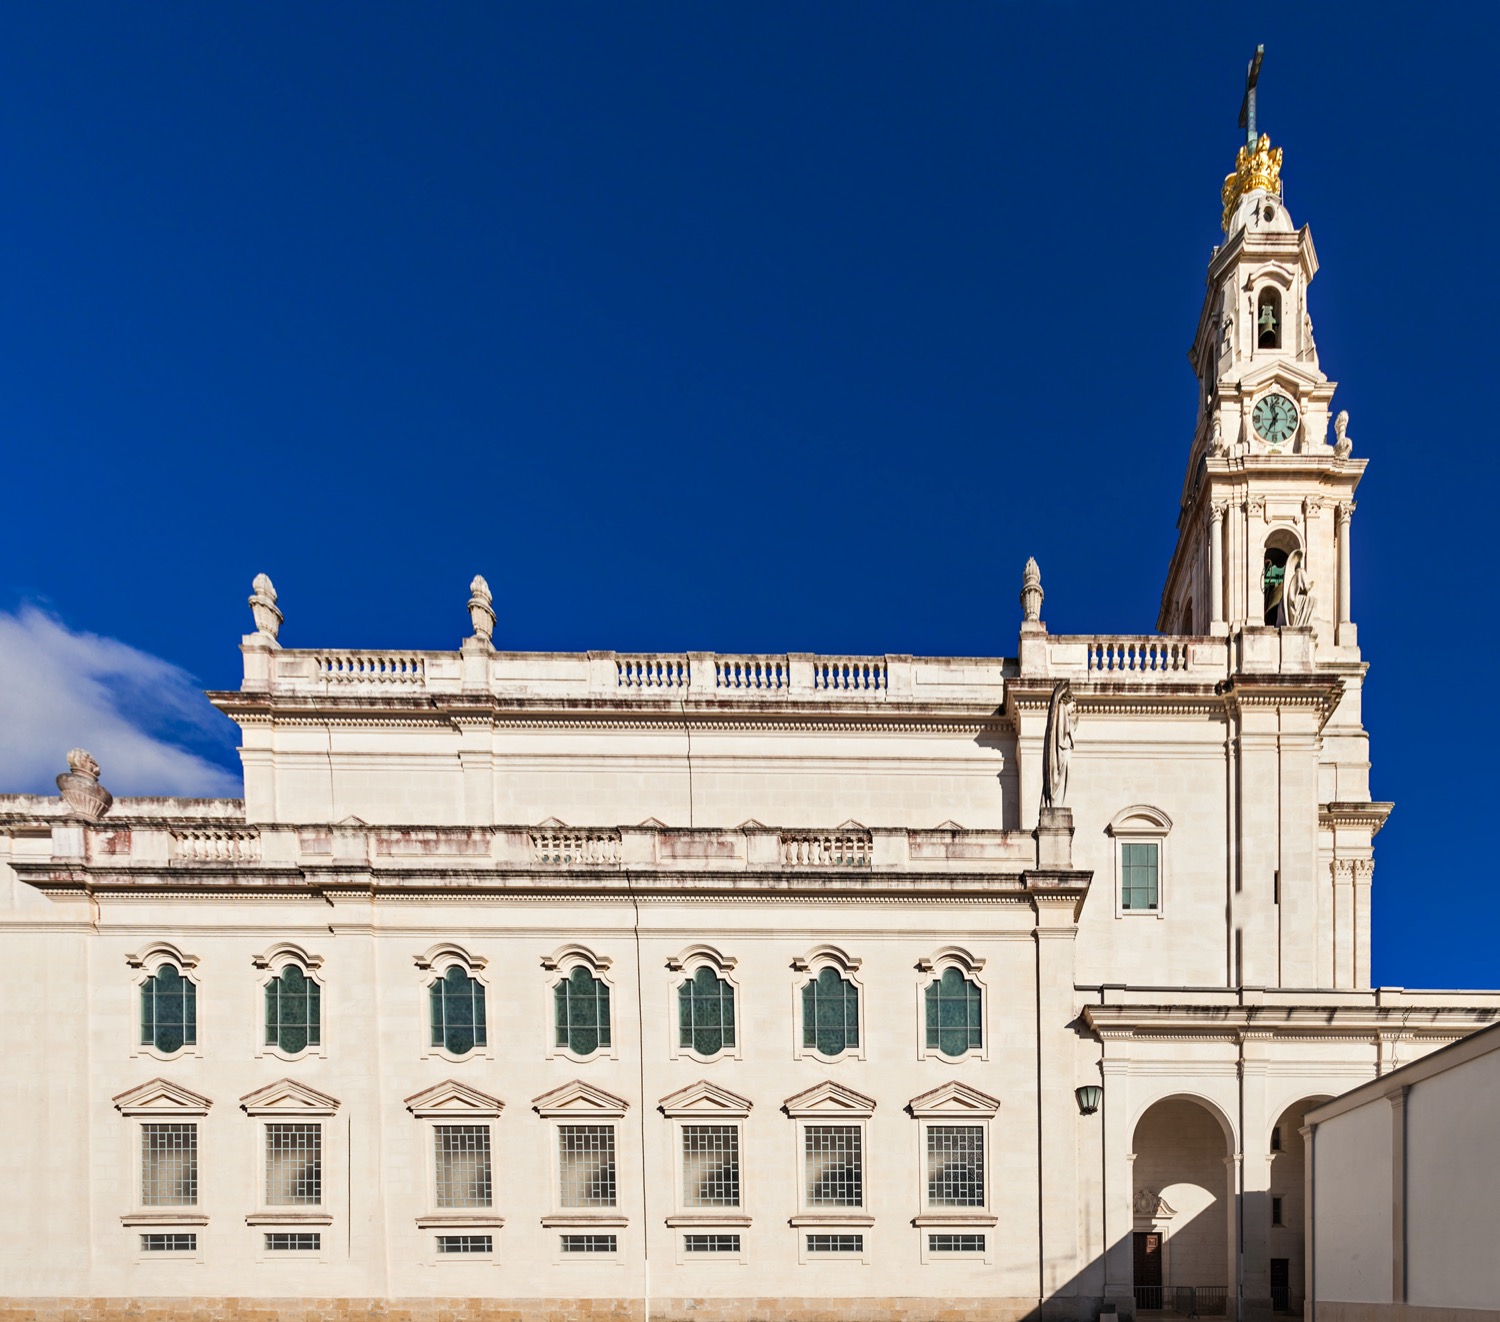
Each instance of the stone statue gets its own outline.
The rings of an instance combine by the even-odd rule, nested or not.
[[[496,617],[492,604],[492,596],[486,580],[483,576],[475,575],[470,586],[471,595],[468,605],[474,637],[487,645],[491,644]]]
[[[1220,457],[1224,455],[1226,449],[1223,437],[1222,420],[1216,413],[1212,421],[1207,444],[1207,452],[1210,457]]]
[[[1306,573],[1304,555],[1300,550],[1291,552],[1286,565],[1284,584],[1285,611],[1287,622],[1291,627],[1308,627],[1311,623],[1315,600],[1312,590],[1312,584]]]
[[[1023,573],[1023,584],[1020,596],[1024,622],[1038,622],[1044,598],[1039,568],[1034,557],[1028,557]]]
[[[1044,745],[1042,804],[1043,808],[1061,808],[1065,805],[1069,768],[1077,719],[1076,706],[1069,681],[1063,680],[1056,685],[1050,701]]]
[[[1341,410],[1336,416],[1334,422],[1334,428],[1336,440],[1334,448],[1336,457],[1340,459],[1348,458],[1352,451],[1352,443],[1347,435],[1348,415],[1347,410]]]
[[[97,821],[108,812],[113,802],[112,794],[99,782],[100,765],[86,750],[75,748],[66,755],[70,771],[57,775],[56,780],[62,799],[74,814]]]
[[[253,580],[253,592],[248,601],[252,611],[257,634],[273,644],[277,642],[283,615],[276,605],[277,595],[271,580],[265,573],[258,573]]]

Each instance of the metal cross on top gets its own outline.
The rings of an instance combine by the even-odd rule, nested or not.
[[[1247,131],[1247,143],[1251,151],[1255,150],[1257,139],[1256,114],[1256,89],[1264,52],[1264,45],[1260,44],[1256,48],[1254,55],[1248,66],[1247,71],[1244,97],[1239,115],[1239,126]]]

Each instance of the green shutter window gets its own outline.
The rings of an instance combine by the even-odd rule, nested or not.
[[[295,964],[289,964],[265,987],[265,1043],[289,1053],[295,1053],[320,1044],[320,986]]]
[[[982,1009],[980,988],[967,979],[959,969],[950,967],[925,990],[926,1047],[949,1057],[957,1057],[982,1046]]]
[[[196,986],[172,964],[164,962],[142,986],[141,1013],[141,1042],[165,1053],[173,1053],[188,1045],[196,1045]]]
[[[834,1056],[859,1045],[858,1024],[858,989],[831,967],[826,967],[803,988],[803,1047],[815,1049],[825,1056]]]
[[[611,1045],[610,1018],[610,994],[608,986],[585,967],[579,966],[555,986],[555,1045],[581,1055],[588,1055]]]
[[[1122,908],[1128,910],[1155,910],[1159,908],[1158,880],[1158,844],[1154,842],[1126,842],[1121,845],[1122,891]]]
[[[456,1055],[463,1055],[476,1048],[487,1045],[484,988],[460,966],[454,965],[430,985],[431,1045],[443,1048]]]
[[[712,968],[703,966],[679,986],[679,1046],[706,1056],[716,1054],[735,1045],[734,1012],[734,991],[728,982],[718,976]]]

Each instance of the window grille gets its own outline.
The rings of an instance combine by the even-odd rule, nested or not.
[[[321,1234],[310,1232],[272,1232],[264,1234],[264,1249],[269,1252],[318,1252],[321,1247]]]
[[[863,1253],[863,1234],[837,1234],[821,1233],[806,1235],[806,1252],[811,1253]]]
[[[265,987],[265,1044],[276,1046],[287,1053],[295,1053],[320,1044],[320,985],[306,975],[300,967],[289,963],[278,977],[271,980]]]
[[[488,1125],[439,1125],[435,1127],[436,1205],[440,1208],[478,1208],[492,1206],[490,1130]]]
[[[616,1203],[615,1138],[613,1125],[561,1125],[559,1129],[560,1159],[560,1200],[563,1207],[614,1207]]]
[[[824,1055],[833,1056],[859,1045],[858,1014],[858,990],[832,967],[826,967],[803,988],[803,1046],[815,1049]]]
[[[196,1233],[147,1233],[140,1236],[141,1250],[145,1252],[196,1252]]]
[[[613,1234],[563,1234],[561,1238],[561,1248],[564,1253],[588,1253],[611,1254],[617,1252],[617,1237]]]
[[[141,1042],[165,1053],[173,1053],[188,1045],[196,1045],[196,987],[192,981],[184,977],[175,965],[164,962],[141,987]]]
[[[740,1201],[739,1138],[738,1127],[733,1125],[685,1125],[682,1131],[683,1155],[683,1206],[689,1208],[737,1207]]]
[[[862,1176],[862,1132],[859,1126],[827,1125],[807,1125],[804,1130],[807,1206],[860,1207],[863,1203]]]
[[[476,1048],[487,1046],[487,1038],[484,987],[457,964],[430,985],[431,1045],[444,1048],[455,1055],[463,1055]]]
[[[198,1172],[197,1167],[197,1125],[192,1123],[147,1123],[142,1126],[142,1205],[147,1206],[191,1206],[197,1203]]]
[[[718,1234],[688,1234],[684,1236],[684,1251],[688,1253],[740,1253],[741,1239],[739,1234],[720,1233]]]
[[[1122,888],[1122,908],[1129,910],[1155,910],[1158,906],[1158,845],[1154,842],[1126,842],[1121,845]]]
[[[608,986],[583,966],[578,966],[555,986],[555,1046],[566,1048],[580,1055],[586,1055],[611,1045],[610,1020],[610,994]]]
[[[439,1254],[460,1255],[490,1254],[493,1250],[493,1237],[489,1235],[439,1235],[437,1239],[437,1250]]]
[[[321,1125],[316,1123],[276,1123],[266,1125],[266,1202],[267,1206],[316,1205],[321,1204]]]
[[[705,965],[679,987],[679,1047],[689,1048],[703,1055],[713,1055],[735,1045],[734,1008],[734,992],[732,986]]]
[[[926,1046],[954,1058],[982,1046],[982,1014],[980,989],[957,968],[948,967],[941,976],[927,987],[925,994]]]
[[[928,1240],[929,1253],[985,1253],[986,1239],[984,1234],[961,1233],[938,1233],[929,1235]]]
[[[980,1207],[984,1205],[983,1126],[933,1124],[927,1129],[928,1205],[938,1207]]]

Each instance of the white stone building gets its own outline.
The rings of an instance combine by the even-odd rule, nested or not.
[[[1369,988],[1371,845],[1391,806],[1372,800],[1350,579],[1352,502],[1361,474],[1314,347],[1306,299],[1318,258],[1280,203],[1280,155],[1260,139],[1225,185],[1226,238],[1212,259],[1193,358],[1203,389],[1156,636],[1052,636],[1042,622],[1040,577],[1027,566],[1016,652],[1005,658],[526,654],[497,649],[488,587],[472,585],[473,635],[452,653],[283,649],[274,590],[259,578],[241,688],[209,695],[243,730],[244,800],[108,799],[87,756],[76,756],[61,797],[0,797],[0,1047],[7,1063],[0,1137],[0,1317],[188,1316],[780,1318],[1078,1318],[1163,1307],[1260,1319],[1303,1302],[1301,1125],[1309,1107],[1496,1019],[1500,995]]]

